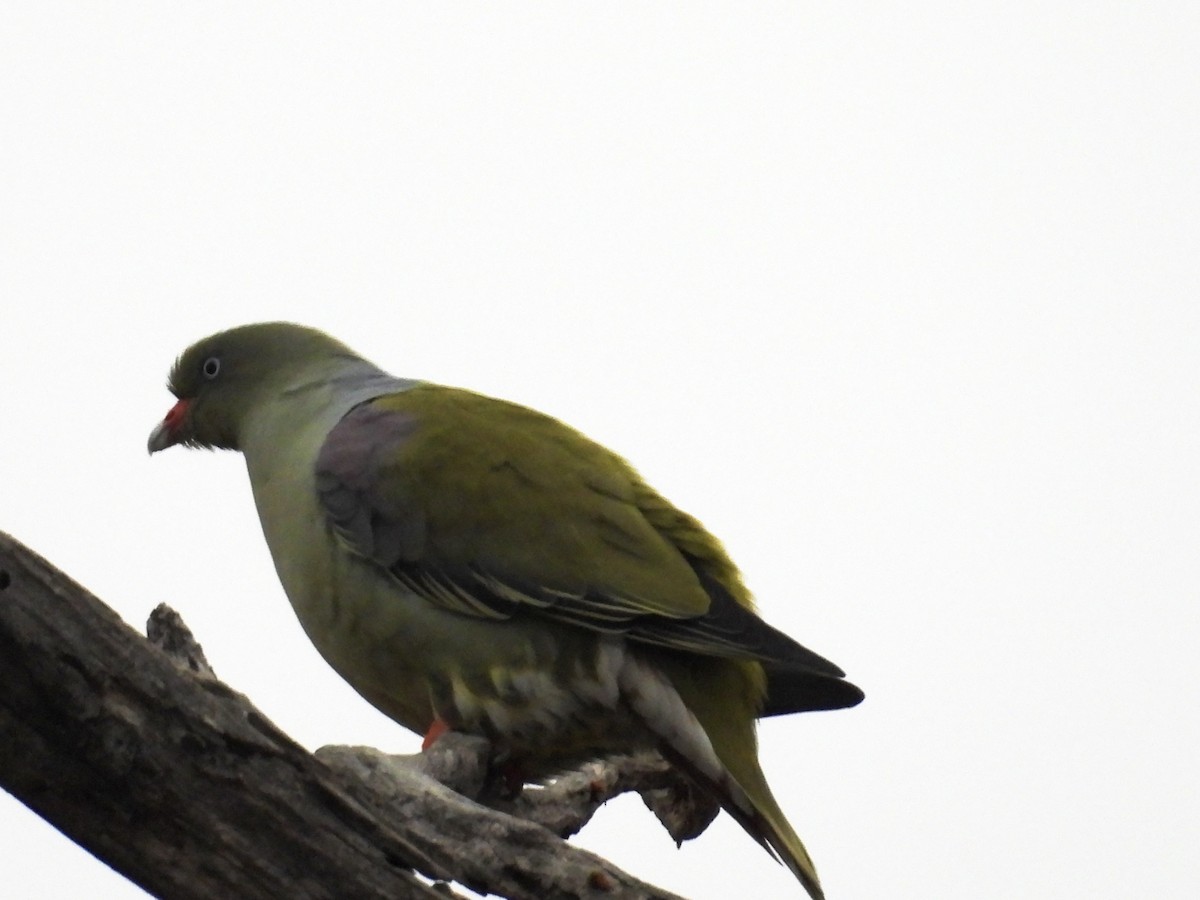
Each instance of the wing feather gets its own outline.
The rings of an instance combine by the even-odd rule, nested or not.
[[[723,549],[698,523],[650,490],[623,460],[554,419],[522,407],[456,389],[422,384],[354,407],[330,432],[318,456],[316,482],[320,502],[334,535],[352,552],[370,559],[429,602],[463,615],[495,619],[534,615],[598,632],[623,634],[633,641],[687,653],[757,660],[838,678],[841,670],[762,621],[753,611],[749,595]]]

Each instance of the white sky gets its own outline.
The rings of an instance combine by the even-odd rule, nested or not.
[[[196,338],[235,324],[281,317],[325,328],[395,373],[476,388],[552,412],[629,457],[655,485],[726,540],[770,621],[843,666],[869,697],[858,710],[769,721],[761,730],[763,764],[783,806],[813,853],[831,898],[1194,897],[1200,885],[1197,666],[1200,584],[1199,241],[1200,12],[1186,3],[536,4],[126,4],[5,4],[0,13],[0,526],[48,557],[139,627],[160,600],[179,608],[221,676],[307,746],[361,742],[408,753],[418,741],[358,700],[308,647],[275,580],[238,456],[174,451],[147,459],[144,439],[171,404],[163,382],[173,357]],[[726,819],[679,852],[636,799],[606,808],[581,840],[639,876],[695,898],[798,896],[792,879]],[[0,871],[7,897],[114,900],[142,895],[5,795],[0,795]]]

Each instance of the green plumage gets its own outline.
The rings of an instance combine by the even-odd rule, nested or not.
[[[180,401],[150,438],[151,451],[178,443],[239,449],[245,454],[265,536],[284,587],[304,627],[326,659],[372,703],[404,725],[422,733],[438,718],[458,729],[485,733],[536,775],[583,759],[643,747],[657,748],[709,790],[752,835],[785,861],[814,897],[822,895],[810,859],[772,797],[757,762],[753,722],[761,714],[852,705],[862,698],[838,668],[759,620],[735,566],[714,536],[647,486],[624,460],[549,416],[467,391],[393,378],[317,331],[279,323],[235,329],[201,341],[179,359],[168,383]]]
[[[500,571],[549,589],[575,592],[592,588],[621,599],[633,613],[683,617],[703,615],[710,601],[677,548],[639,512],[630,468],[620,458],[553,419],[520,406],[445,387],[425,384],[373,402],[380,409],[411,417],[418,423],[411,438],[378,468],[378,505],[398,515],[423,515],[426,537],[420,557],[430,565],[456,566],[468,560],[485,570]]]

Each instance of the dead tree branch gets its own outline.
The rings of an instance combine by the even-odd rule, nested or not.
[[[282,733],[243,696],[217,680],[181,619],[163,606],[151,617],[149,642],[91,594],[8,535],[0,535],[0,784],[73,840],[148,891],[167,898],[421,898],[454,896],[445,881],[510,898],[671,898],[668,893],[641,882],[594,855],[556,837],[577,831],[603,801],[623,790],[640,790],[680,840],[694,832],[710,811],[655,759],[638,758],[591,765],[540,790],[506,799],[489,795],[486,742],[452,735],[410,763],[363,748],[326,748],[314,756]],[[439,779],[492,804],[492,809],[442,785]]]

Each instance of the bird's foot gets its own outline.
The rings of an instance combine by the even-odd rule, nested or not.
[[[509,760],[499,764],[495,769],[498,780],[498,786],[502,791],[501,796],[510,799],[520,796],[527,779],[527,774],[522,766],[516,760]]]
[[[436,717],[430,725],[424,737],[422,744],[422,751],[427,751],[444,734],[452,730],[450,727],[441,717]]]

